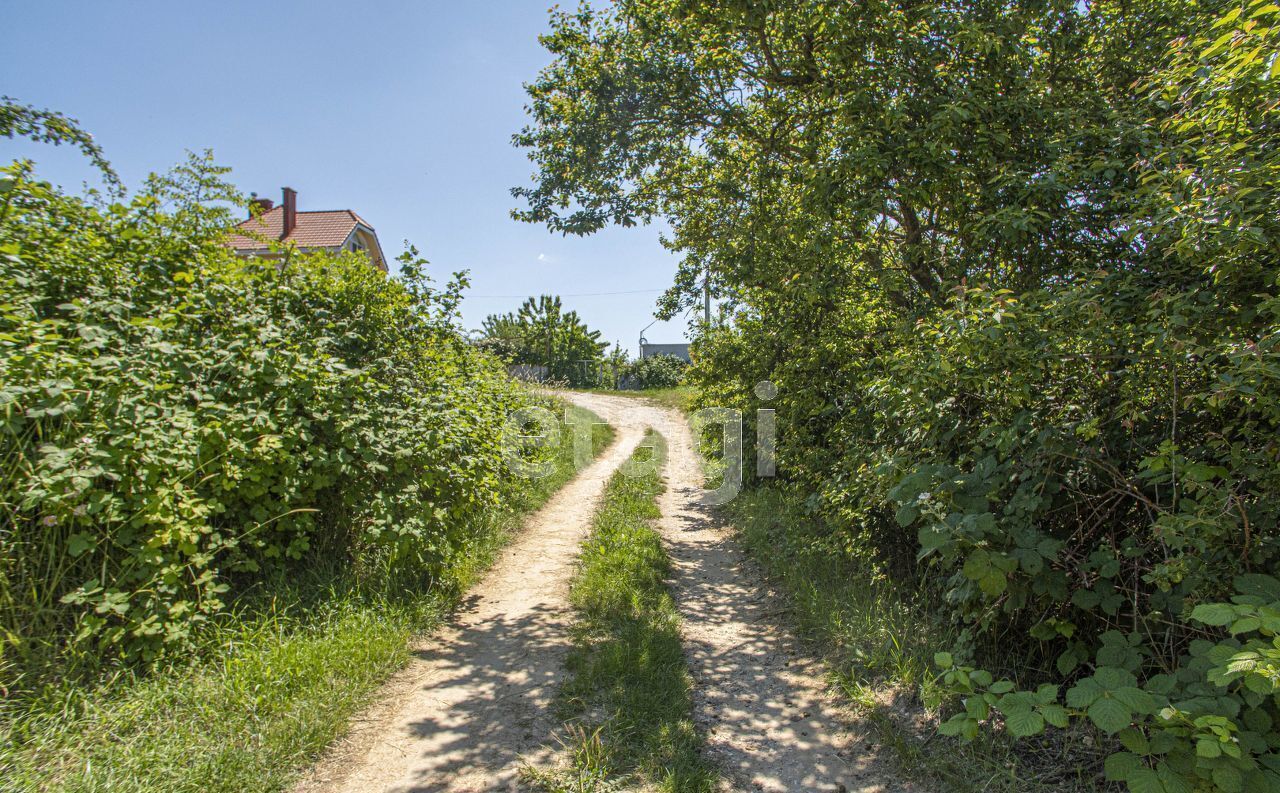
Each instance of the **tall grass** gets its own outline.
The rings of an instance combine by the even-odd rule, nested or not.
[[[577,616],[574,628],[575,646],[568,659],[569,675],[561,691],[561,710],[567,721],[569,770],[526,769],[526,777],[550,791],[601,791],[641,785],[672,793],[701,793],[715,789],[716,775],[701,756],[701,740],[691,720],[691,687],[680,640],[678,612],[666,585],[671,563],[651,522],[661,516],[655,500],[665,487],[657,470],[633,478],[620,471],[609,482],[591,534],[584,544],[579,569],[572,584],[571,601]],[[663,454],[662,436],[650,432],[633,460],[650,453]]]
[[[232,611],[203,632],[196,654],[149,676],[122,668],[91,687],[69,683],[46,687],[35,699],[5,702],[0,723],[0,789],[125,793],[281,790],[337,736],[383,680],[407,661],[409,640],[437,626],[467,586],[481,575],[521,516],[544,501],[574,475],[572,442],[566,428],[552,476],[529,482],[503,512],[487,515],[454,586],[401,590],[374,586],[347,567],[318,560],[298,574],[268,580],[244,596]],[[601,450],[612,437],[612,430],[598,423],[593,430],[593,452]],[[597,422],[599,418],[574,407],[580,416]]]

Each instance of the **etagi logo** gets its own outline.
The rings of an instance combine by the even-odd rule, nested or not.
[[[743,416],[740,410],[722,407],[706,407],[689,414],[689,424],[695,452],[707,452],[718,436],[719,454],[710,460],[701,456],[704,473],[708,479],[721,479],[718,488],[702,491],[699,502],[710,507],[729,503],[740,493],[742,484]],[[537,460],[529,459],[531,450],[554,451],[560,447],[562,423],[551,410],[541,407],[526,407],[510,413],[504,428],[503,456],[509,468],[516,475],[537,480],[554,473],[557,463],[546,454],[536,454]],[[776,476],[776,448],[777,430],[776,411],[768,408],[756,409],[756,474],[762,477]],[[582,420],[566,408],[562,425],[571,428],[574,470],[581,470],[591,463],[593,426],[599,423]],[[660,464],[658,449],[650,447],[650,452],[646,459],[629,459],[620,469],[625,476],[637,477],[655,472]],[[764,403],[777,397],[777,387],[768,380],[757,383],[752,391]],[[668,443],[681,442],[668,437]]]

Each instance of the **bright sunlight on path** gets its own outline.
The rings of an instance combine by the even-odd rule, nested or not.
[[[699,505],[701,471],[686,423],[676,411],[634,398],[572,393],[561,396],[598,414],[629,437],[639,428],[651,425],[668,440],[667,490],[660,500],[663,517],[659,526],[674,566],[673,594],[683,620],[682,634],[692,679],[696,726],[705,733],[711,761],[722,770],[726,790],[878,792],[903,793],[920,789],[897,779],[887,765],[879,761],[829,697],[820,664],[802,655],[791,632],[776,620],[781,600],[764,584],[754,566],[747,561],[732,534],[707,507]]]
[[[596,413],[616,428],[617,441],[537,513],[472,593],[446,630],[424,642],[411,665],[385,688],[377,704],[298,787],[298,793],[471,792],[519,789],[515,776],[523,760],[541,766],[551,761],[556,728],[553,701],[567,647],[571,611],[566,600],[574,563],[607,479],[630,455],[650,426],[668,439],[667,490],[660,500],[663,516],[659,527],[675,567],[672,591],[684,621],[682,633],[694,688],[695,722],[706,735],[710,759],[724,773],[726,790],[896,792],[916,789],[893,778],[851,730],[828,695],[818,664],[801,656],[793,636],[774,619],[779,602],[744,557],[730,530],[698,503],[701,475],[688,428],[678,412],[641,399],[569,392],[561,396]]]
[[[642,427],[618,427],[615,442],[532,517],[481,582],[469,594],[447,628],[425,640],[410,665],[379,693],[380,703],[355,724],[352,733],[299,784],[297,792],[366,793],[432,791],[455,793],[517,789],[514,780],[522,758],[537,759],[555,726],[552,705],[567,648],[571,611],[566,601],[573,564],[607,479],[631,454],[644,435]]]

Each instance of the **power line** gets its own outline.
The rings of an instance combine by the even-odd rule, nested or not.
[[[560,294],[556,297],[610,297],[615,294],[654,294],[660,292],[666,292],[666,289],[633,289],[628,292],[580,292],[576,294]],[[517,299],[537,296],[530,294],[467,294],[463,298],[502,299],[504,301],[511,301]]]

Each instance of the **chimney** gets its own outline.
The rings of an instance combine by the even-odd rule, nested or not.
[[[297,203],[297,194],[295,190],[289,187],[282,188],[283,198],[283,223],[281,237],[282,240],[287,239],[296,227]]]
[[[259,198],[256,193],[251,193],[249,204],[249,216],[251,219],[267,212],[273,208],[274,203],[271,199]]]

